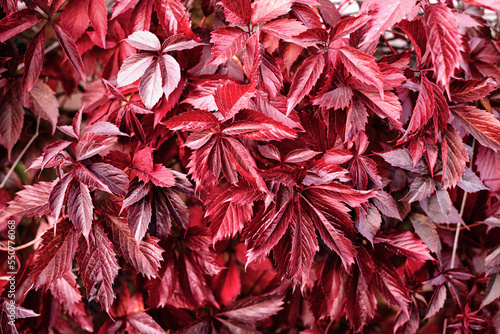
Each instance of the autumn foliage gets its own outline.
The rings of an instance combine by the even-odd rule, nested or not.
[[[434,1],[422,0],[367,0],[359,4],[321,0],[0,0],[0,189],[0,260],[1,282],[0,333],[350,333],[500,333],[500,267],[500,51],[499,2],[495,0]],[[8,232],[11,221],[16,223],[16,297],[8,295]],[[10,302],[15,302],[16,324],[9,322]]]

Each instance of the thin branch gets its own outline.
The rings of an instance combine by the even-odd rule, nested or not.
[[[16,247],[10,249],[11,251],[12,249],[15,251],[21,250],[27,248],[31,246],[40,240],[45,232],[33,240],[25,244],[20,245]],[[10,250],[8,249],[10,248],[0,247],[0,251],[4,251],[7,252]]]
[[[33,136],[14,162],[0,185],[0,189],[2,189],[5,185],[12,174],[15,168],[26,152],[31,145],[38,136],[39,134],[39,129],[40,119],[38,116],[37,120],[36,131],[34,135]]]

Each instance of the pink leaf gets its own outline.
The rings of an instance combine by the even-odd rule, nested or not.
[[[0,145],[4,146],[7,150],[8,158],[10,160],[12,149],[18,140],[20,136],[23,124],[24,114],[24,109],[20,101],[11,92],[0,99]]]
[[[489,95],[497,86],[496,81],[490,77],[486,77],[481,80],[454,80],[450,86],[451,100],[455,102],[472,102],[483,98]]]
[[[294,19],[278,19],[267,23],[262,27],[261,31],[277,37],[286,40],[290,39],[292,37],[297,36],[306,31],[307,27],[299,21]]]
[[[283,302],[281,297],[273,295],[263,295],[261,296],[252,296],[239,300],[227,307],[224,312],[217,314],[217,317],[221,317],[239,322],[248,323],[256,322],[267,318],[277,313],[282,309]]]
[[[374,0],[363,1],[360,11],[361,14],[366,14],[370,13],[371,20],[370,23],[370,27],[366,33],[360,47],[366,46],[375,41],[388,29],[403,19],[408,14],[412,11],[416,3],[416,0],[389,0],[383,4]]]
[[[147,68],[139,83],[139,92],[142,100],[147,109],[152,109],[157,102],[159,101],[163,94],[163,87],[161,71],[160,65],[158,60],[156,60]]]
[[[263,23],[280,16],[286,14],[290,11],[292,4],[292,0],[256,0],[252,5],[253,12],[252,13],[252,24],[257,25]]]
[[[144,72],[148,69],[154,57],[148,54],[144,53],[142,54],[137,54],[133,55],[125,60],[122,65],[118,73],[117,84],[117,88],[123,87],[133,83],[143,76]]]
[[[335,89],[322,94],[318,96],[313,100],[313,104],[329,109],[333,108],[334,109],[342,109],[348,107],[351,101],[353,94],[352,89],[348,86],[342,85]]]
[[[188,111],[182,114],[175,116],[164,123],[166,127],[173,131],[192,131],[196,132],[216,127],[220,123],[215,116],[211,113],[202,110],[198,111]]]
[[[350,34],[357,30],[366,24],[370,19],[370,18],[374,19],[373,16],[361,15],[357,17],[347,17],[336,24],[332,31],[331,35],[332,35],[331,39],[333,40],[340,37]],[[364,4],[369,1],[366,1],[362,4]]]
[[[181,78],[181,70],[178,63],[172,56],[168,55],[164,55],[158,59],[158,63],[159,62],[162,79],[163,92],[164,92],[167,99],[174,90],[175,90],[179,83]]]
[[[448,129],[442,131],[442,147],[443,175],[442,186],[445,190],[449,187],[454,187],[457,183],[462,181],[462,176],[465,171],[465,166],[469,159],[467,150],[458,132],[449,126]]]
[[[130,35],[125,39],[130,45],[140,50],[153,51],[161,51],[161,45],[159,40],[157,36],[152,33],[148,31],[137,31]]]
[[[59,116],[59,105],[54,93],[51,88],[41,81],[38,81],[29,93],[30,101],[29,105],[34,114],[50,122],[54,133],[57,125],[57,121]]]

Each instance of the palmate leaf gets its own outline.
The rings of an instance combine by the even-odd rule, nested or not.
[[[33,185],[26,185],[24,189],[16,193],[16,197],[12,200],[8,202],[8,206],[0,211],[0,222],[3,222],[12,216],[19,215],[26,217],[34,217],[36,218],[41,217],[50,213],[49,204],[49,195],[54,184],[53,182],[43,182]]]
[[[97,298],[104,310],[108,311],[111,307],[115,296],[112,286],[120,268],[110,242],[106,235],[102,226],[96,223],[92,228],[93,238],[89,239],[87,244],[82,238],[79,243],[77,262],[82,279],[87,291],[89,299]]]

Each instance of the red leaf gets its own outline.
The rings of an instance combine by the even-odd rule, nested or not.
[[[288,116],[292,110],[302,99],[306,95],[308,94],[321,75],[325,65],[325,59],[323,53],[317,53],[305,59],[305,60],[297,71],[293,79],[287,99],[287,111],[286,115]]]
[[[90,0],[89,14],[89,18],[91,23],[93,27],[96,31],[102,43],[102,45],[106,45],[106,32],[108,27],[107,22],[107,9],[106,4],[104,0]]]
[[[174,35],[181,32],[187,32],[190,27],[190,23],[188,14],[184,6],[181,1],[177,0],[155,0],[154,3],[156,12],[160,23],[166,31],[168,35]]]
[[[23,71],[23,77],[21,83],[22,91],[24,95],[34,87],[39,77],[42,70],[44,55],[46,41],[45,32],[45,25],[33,38],[30,42],[26,50],[24,57],[24,61],[25,67]]]
[[[381,97],[384,98],[384,80],[383,75],[375,62],[375,58],[372,56],[364,53],[352,47],[345,46],[337,49],[343,64],[350,73],[357,79],[364,83],[377,88]]]
[[[283,162],[286,163],[295,163],[293,164],[309,161],[311,160],[320,153],[309,149],[298,149],[290,152],[285,156]]]
[[[92,226],[93,216],[93,208],[92,199],[88,188],[86,185],[79,182],[74,182],[69,188],[67,207],[69,218],[77,229],[83,234],[87,240]]]
[[[11,158],[12,149],[18,140],[20,136],[23,124],[24,113],[24,109],[21,102],[11,93],[0,98],[0,145],[4,146],[7,150],[9,161]]]
[[[289,40],[293,37],[299,35],[307,30],[307,27],[301,22],[297,20],[293,19],[277,19],[279,20],[274,20],[263,25],[261,31],[269,34],[284,40]]]
[[[363,1],[360,11],[361,14],[370,14],[371,19],[370,23],[370,27],[366,33],[360,47],[367,46],[378,39],[385,31],[403,19],[408,14],[412,11],[416,3],[416,0],[390,0],[382,4],[374,0]]]
[[[429,176],[421,175],[416,178],[411,185],[408,193],[405,197],[410,203],[416,201],[426,198],[430,196],[435,192],[436,188],[436,184],[434,180]]]
[[[254,96],[255,92],[255,88],[252,84],[246,85],[241,85],[229,82],[218,87],[216,91],[214,96],[215,102],[220,112],[225,120],[232,118],[238,111],[244,108],[248,105],[250,99]]]
[[[427,30],[428,43],[434,66],[437,83],[449,91],[449,87],[450,79],[453,74],[455,68],[459,66],[460,55],[460,51],[463,50],[461,42],[461,36],[458,30],[455,17],[449,8],[445,4],[440,3],[424,6],[424,17]]]
[[[73,273],[72,271],[67,271],[64,276],[54,281],[49,287],[51,293],[58,302],[65,305],[69,308],[75,307],[77,303],[81,301],[82,297],[80,292],[77,287],[78,285],[76,282],[77,277]]]
[[[490,77],[486,77],[481,80],[454,80],[450,86],[451,100],[455,102],[472,102],[483,98],[489,95],[497,86],[497,82]]]
[[[258,112],[250,110],[242,110],[237,117],[237,121],[225,128],[222,132],[223,133],[230,136],[241,135],[249,139],[266,141],[275,140],[292,139],[296,137],[296,131],[291,129],[272,119]]]
[[[435,289],[427,308],[425,319],[429,318],[437,314],[443,307],[445,303],[447,294],[446,291],[446,287],[444,284],[440,285]]]
[[[26,185],[23,190],[18,191],[15,198],[9,202],[7,207],[0,211],[0,221],[2,223],[10,217],[20,215],[20,216],[37,218],[50,214],[49,203],[49,197],[53,184],[52,182],[41,182],[34,185]]]
[[[336,24],[331,33],[331,39],[333,40],[340,37],[350,34],[357,30],[366,24],[370,19],[374,20],[373,16],[361,15],[357,17],[347,17]],[[363,6],[366,2],[370,1],[364,1]],[[366,34],[365,37],[369,37]]]
[[[112,20],[132,7],[139,0],[116,0],[113,6],[112,14],[111,19]]]
[[[114,245],[118,253],[139,272],[146,276],[148,279],[157,278],[160,265],[160,261],[162,261],[162,254],[163,250],[157,244],[158,239],[147,236],[145,240],[141,240],[139,243],[135,240],[125,219],[118,217],[107,216],[109,217],[105,221],[105,226]]]
[[[365,325],[374,317],[377,304],[376,296],[374,295],[372,285],[367,283],[358,272],[350,278],[348,287],[346,301],[346,315],[350,322],[355,332],[360,332]]]
[[[29,100],[30,109],[36,115],[50,122],[54,133],[57,125],[57,121],[59,116],[59,105],[54,93],[51,88],[41,81],[38,81],[29,93],[30,101]]]
[[[389,262],[375,261],[374,281],[377,288],[389,304],[400,306],[402,312],[409,314],[409,305],[411,301],[409,294],[411,290],[404,283],[400,278],[395,267]]]
[[[431,82],[427,79],[425,75],[421,75],[421,81],[419,95],[409,124],[406,132],[403,138],[404,138],[411,134],[419,131],[427,122],[431,116],[433,116],[435,107],[434,100],[433,88]]]
[[[237,52],[245,47],[248,38],[248,34],[239,28],[235,27],[223,27],[211,32],[211,37],[210,41],[213,45],[212,50],[213,58],[209,64],[213,65],[217,65],[225,63],[233,57]]]
[[[56,33],[56,35],[63,50],[66,55],[78,73],[81,79],[85,82],[85,73],[82,60],[80,56],[77,48],[73,39],[63,27],[57,24],[53,24],[53,27]]]
[[[143,76],[146,71],[151,64],[154,57],[146,53],[142,53],[133,55],[125,60],[119,70],[117,80],[117,88],[123,87],[133,83]]]
[[[87,169],[104,185],[106,186],[108,192],[114,194],[121,196],[125,196],[126,195],[129,183],[128,182],[128,176],[121,170],[109,164],[105,163],[98,162],[87,165]]]
[[[136,152],[135,152],[133,157],[132,162],[133,167],[143,172],[149,172],[153,171],[153,154],[152,156],[154,149],[152,148],[144,148],[140,150]]]
[[[496,192],[500,191],[500,182],[497,181],[500,180],[500,152],[496,152],[490,149],[483,147],[479,147],[477,158],[475,161],[475,164],[480,175],[484,183],[492,192]]]
[[[478,109],[473,106],[463,105],[451,109],[452,113],[462,126],[484,146],[488,147],[495,151],[500,150],[500,121],[494,116],[486,111]]]
[[[33,10],[29,9],[22,9],[4,17],[0,22],[0,43],[4,42],[12,37],[17,35],[34,26],[39,23],[42,19],[41,15],[37,12]]]
[[[263,320],[279,312],[282,308],[283,302],[283,298],[275,295],[264,295],[260,296],[251,296],[237,301],[226,308],[226,310],[216,316],[244,323],[252,323]]]
[[[226,20],[236,25],[243,26],[248,26],[252,12],[250,1],[246,0],[224,0],[219,3],[224,7],[224,15]]]
[[[163,52],[178,51],[184,50],[191,49],[198,46],[204,45],[206,44],[200,43],[195,41],[183,34],[176,35],[170,36],[162,43],[162,48]]]
[[[197,132],[216,127],[220,123],[215,116],[211,113],[202,110],[196,111],[188,111],[182,114],[175,116],[164,123],[163,124],[168,128],[173,131],[192,131]]]
[[[166,333],[161,326],[148,314],[144,312],[133,312],[126,315],[127,321],[130,326],[139,333],[162,334]]]
[[[87,295],[98,300],[105,311],[108,312],[112,305],[115,298],[115,293],[112,286],[120,268],[110,242],[100,224],[95,224],[93,230],[93,238],[90,238],[88,245],[81,238],[78,248],[78,253],[77,262],[82,280],[86,288]]]
[[[175,185],[175,179],[171,169],[165,167],[161,164],[154,164],[154,167],[152,171],[143,173],[139,172],[138,175],[141,180],[145,182],[149,182],[150,181],[157,186],[164,187],[171,187]]]
[[[400,231],[396,232],[393,232],[386,235],[385,238],[375,238],[375,243],[383,243],[384,247],[385,247],[393,252],[397,255],[403,255],[414,260],[418,262],[424,262],[428,260],[434,261],[435,259],[429,254],[429,249],[422,240],[418,239],[412,232],[408,231]]]
[[[87,29],[90,21],[89,14],[89,6],[90,0],[73,0],[68,3],[65,7],[61,15],[61,23],[73,40],[76,41],[81,38],[84,33]]]
[[[152,210],[151,207],[151,202],[148,198],[144,197],[129,206],[129,211],[127,217],[128,224],[133,235],[137,243],[140,243],[146,233],[146,232],[151,221]]]
[[[252,24],[257,25],[263,23],[280,16],[286,14],[290,11],[292,4],[292,0],[256,0],[252,5]]]
[[[335,89],[319,95],[313,100],[313,104],[329,109],[342,109],[348,107],[351,101],[353,94],[352,89],[348,86],[342,85]]]
[[[32,273],[33,278],[34,288],[39,289],[42,285],[47,287],[55,281],[63,276],[72,269],[72,261],[76,252],[78,244],[78,233],[68,221],[65,220],[57,224],[58,234],[54,235],[54,227],[45,232],[42,237],[42,245],[36,252],[39,256]]]
[[[378,210],[371,204],[366,207],[362,205],[359,210],[357,210],[356,228],[363,236],[373,244],[373,239],[376,234],[380,228],[382,222],[382,218]]]
[[[153,51],[161,51],[161,44],[157,36],[152,33],[148,31],[137,31],[130,35],[125,40],[132,46],[140,50]]]
[[[60,179],[56,181],[50,193],[49,199],[50,211],[57,221],[60,215],[66,198],[67,198],[66,194],[70,183],[75,176],[71,173],[66,174]]]
[[[467,150],[458,132],[449,126],[447,130],[442,130],[442,147],[443,175],[442,186],[445,190],[450,187],[454,187],[458,182],[462,182],[462,176],[465,171],[465,166],[469,159]]]
[[[151,109],[153,108],[155,104],[159,101],[163,94],[163,84],[159,60],[155,60],[146,70],[140,81],[139,86],[139,92],[142,100],[146,108]]]

